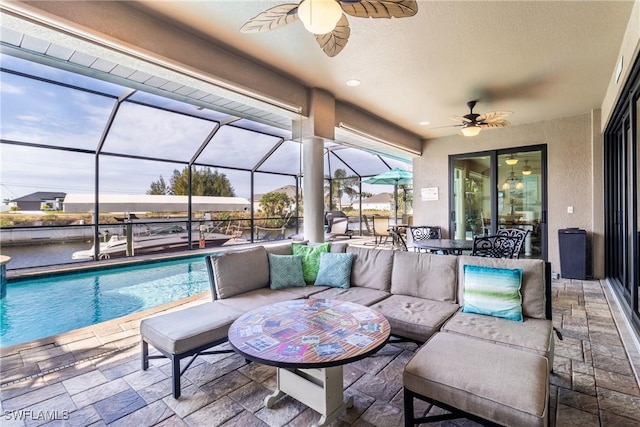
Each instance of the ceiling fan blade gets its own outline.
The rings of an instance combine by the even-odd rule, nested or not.
[[[429,127],[430,130],[446,128],[458,127],[462,127],[465,125],[463,124],[458,124],[454,125],[448,125],[432,127]]]
[[[315,35],[316,40],[327,56],[333,57],[340,53],[347,43],[350,35],[350,29],[348,21],[345,15],[343,14],[333,31],[329,33],[321,35]]]
[[[241,32],[246,33],[254,33],[270,31],[299,20],[297,12],[298,4],[282,4],[269,9],[259,14],[244,24],[240,29]]]
[[[457,122],[465,122],[470,123],[473,121],[469,119],[469,118],[461,116],[451,116],[450,119]]]
[[[511,124],[509,121],[502,119],[498,120],[495,120],[495,121],[479,123],[478,125],[483,128],[497,128],[506,127],[510,125]]]
[[[480,121],[488,123],[491,122],[498,120],[502,120],[507,116],[511,114],[511,112],[497,111],[493,111],[495,112],[489,112],[478,116],[477,121]]]
[[[352,0],[340,0],[339,2],[344,12],[354,17],[369,18],[399,18],[412,16],[417,13],[418,7],[416,0],[360,0],[356,1]]]

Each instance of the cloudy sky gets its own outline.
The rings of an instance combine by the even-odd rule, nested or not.
[[[102,155],[99,162],[100,192],[115,194],[145,194],[152,182],[163,176],[167,182],[175,169],[182,170],[216,125],[211,121],[157,109],[125,101],[121,106],[105,141],[103,152],[167,159],[171,162],[132,159]],[[114,98],[3,72],[0,77],[0,139],[84,150],[96,150],[115,103]],[[0,147],[0,196],[3,200],[16,198],[38,191],[50,191],[70,193],[92,193],[94,188],[95,155],[67,150],[35,149],[3,143]],[[279,142],[279,138],[229,126],[221,128],[198,159],[201,163],[250,169]],[[116,96],[126,92],[126,88],[1,54],[3,67]],[[300,170],[299,143],[286,141],[259,170],[295,174]],[[258,173],[255,178],[255,194],[265,193],[281,186],[296,184],[292,177]],[[220,113],[197,110],[192,106],[138,92],[131,101],[154,101],[205,117],[214,117]],[[233,185],[237,196],[250,198],[250,173],[221,168]],[[362,190],[373,193],[392,192],[392,186],[372,186],[364,184]],[[371,158],[370,162],[378,162],[374,156],[362,152]]]

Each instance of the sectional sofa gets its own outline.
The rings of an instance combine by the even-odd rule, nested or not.
[[[549,373],[553,356],[553,333],[550,304],[550,275],[547,263],[540,260],[500,259],[395,251],[333,243],[329,252],[351,254],[350,282],[347,287],[318,286],[311,284],[272,290],[269,255],[292,255],[292,243],[226,252],[207,257],[213,302],[144,320],[141,324],[143,370],[148,367],[148,343],[171,359],[174,367],[174,398],[180,395],[180,359],[199,354],[207,348],[225,341],[229,325],[243,313],[270,303],[302,298],[335,299],[363,304],[381,312],[390,322],[392,336],[416,342],[422,345],[404,371],[406,426],[422,420],[413,416],[413,398],[424,399],[463,416],[504,425],[547,425],[548,413]],[[471,299],[471,267],[500,271],[520,271],[521,321],[466,311],[465,294]]]

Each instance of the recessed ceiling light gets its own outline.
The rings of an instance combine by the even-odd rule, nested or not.
[[[430,122],[428,121],[423,121],[419,122],[419,125],[424,126],[426,126],[430,124]]]
[[[361,83],[359,80],[355,79],[349,79],[351,80],[347,80],[346,83],[347,86],[355,87],[360,85]]]

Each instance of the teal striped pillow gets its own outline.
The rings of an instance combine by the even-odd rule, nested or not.
[[[521,288],[523,269],[511,269],[495,268],[472,265],[464,265],[464,302],[462,311],[466,313],[473,313],[493,316],[523,322]]]

